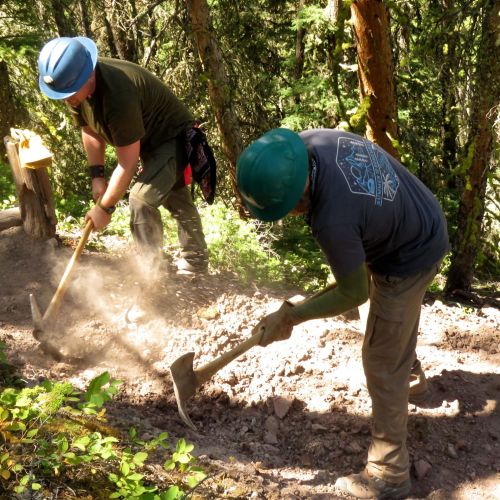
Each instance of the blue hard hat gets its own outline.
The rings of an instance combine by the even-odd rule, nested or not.
[[[61,37],[49,41],[40,52],[38,62],[40,90],[51,99],[64,99],[76,93],[87,81],[95,67],[97,62],[97,46],[91,39],[84,37]]]
[[[282,218],[295,208],[302,196],[305,188],[309,169],[309,164],[307,148],[298,134],[285,128],[277,128],[269,131],[248,146],[239,157],[237,163],[237,185],[246,207],[254,217],[266,221],[274,221]]]

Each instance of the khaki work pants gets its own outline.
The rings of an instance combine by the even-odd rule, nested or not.
[[[368,453],[367,470],[371,475],[389,482],[398,483],[409,478],[409,458],[406,446],[409,380],[411,368],[416,358],[416,348],[421,306],[425,291],[438,271],[440,263],[424,271],[405,278],[372,274],[370,293],[370,306],[362,352],[363,364],[368,390],[372,400],[372,441]]]
[[[143,168],[131,190],[129,198],[129,202],[131,213],[131,229],[134,240],[141,254],[155,257],[160,255],[163,244],[163,225],[158,207],[163,206],[170,212],[177,222],[179,243],[182,249],[182,256],[195,267],[206,268],[208,259],[207,247],[199,214],[192,200],[190,192],[183,182],[182,161],[183,155],[182,146],[178,140],[174,139],[163,144],[152,153],[142,158]]]

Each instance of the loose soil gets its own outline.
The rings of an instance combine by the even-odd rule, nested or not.
[[[296,327],[290,340],[252,349],[217,373],[187,404],[197,432],[186,427],[178,415],[169,369],[172,362],[186,352],[195,351],[195,366],[201,366],[246,339],[260,318],[278,307],[282,300],[297,294],[297,290],[242,284],[235,276],[211,274],[203,278],[180,277],[164,269],[155,283],[153,269],[140,269],[128,243],[114,244],[112,253],[85,251],[78,264],[50,339],[69,357],[58,363],[42,352],[33,336],[28,294],[34,293],[43,313],[73,252],[71,246],[57,244],[55,240],[40,242],[31,239],[18,227],[0,232],[0,339],[7,344],[7,357],[25,383],[34,385],[44,379],[67,380],[83,390],[94,376],[106,371],[123,382],[118,398],[107,406],[109,424],[125,431],[134,425],[145,440],[167,430],[173,442],[182,436],[194,444],[199,463],[211,474],[203,485],[205,498],[305,499],[343,499],[333,485],[338,477],[362,469],[370,439],[370,400],[365,386],[361,360],[362,328],[360,319],[343,317],[312,321]],[[413,465],[411,498],[442,499],[500,499],[500,352],[500,312],[493,304],[477,306],[446,302],[428,297],[422,309],[418,354],[433,389],[431,398],[422,408],[409,404],[409,449]],[[134,321],[135,309],[126,313],[132,304],[140,305],[148,314]]]

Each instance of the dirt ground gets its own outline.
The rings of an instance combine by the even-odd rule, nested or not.
[[[296,499],[342,499],[333,486],[338,477],[363,468],[370,432],[370,401],[364,382],[360,356],[363,333],[360,319],[337,318],[312,321],[295,328],[292,339],[263,348],[256,346],[216,374],[187,404],[197,432],[185,427],[178,414],[168,367],[178,356],[194,350],[196,366],[201,366],[245,339],[262,316],[276,308],[283,299],[296,295],[297,291],[240,284],[236,277],[211,274],[203,278],[179,277],[164,271],[156,283],[147,280],[151,269],[141,270],[128,244],[114,245],[114,253],[85,252],[81,257],[51,338],[68,356],[81,358],[79,363],[56,362],[40,350],[33,336],[28,294],[33,293],[44,312],[72,253],[72,247],[59,247],[55,241],[34,242],[18,227],[0,232],[0,339],[7,343],[9,360],[29,385],[45,379],[66,380],[83,389],[92,378],[106,370],[123,382],[118,398],[108,406],[109,422],[122,429],[135,425],[144,439],[167,430],[174,440],[183,436],[196,445],[195,452],[204,468],[212,474],[204,485],[211,498]],[[430,401],[423,408],[409,404],[409,446],[412,462],[413,485],[410,498],[441,499],[500,499],[500,311],[492,305],[470,306],[430,299],[423,305],[418,354],[433,389]],[[149,313],[135,322],[127,310],[135,302]]]

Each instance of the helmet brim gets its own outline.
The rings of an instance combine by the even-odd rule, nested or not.
[[[84,37],[74,37],[74,39],[79,41],[86,48],[90,55],[90,60],[88,60],[83,72],[78,79],[74,82],[72,86],[67,89],[63,92],[54,90],[54,89],[44,82],[42,75],[39,76],[39,85],[40,89],[45,95],[51,99],[64,99],[72,96],[84,85],[92,73],[97,63],[98,55],[97,45],[91,39]]]
[[[302,197],[305,189],[309,170],[309,164],[307,148],[298,134],[282,127],[268,131],[263,137],[270,141],[286,141],[287,145],[291,147],[294,155],[294,162],[297,167],[293,184],[289,186],[287,196],[278,203],[261,208],[250,201],[243,196],[244,204],[252,216],[266,222],[271,222],[276,221],[284,217],[295,208]]]

